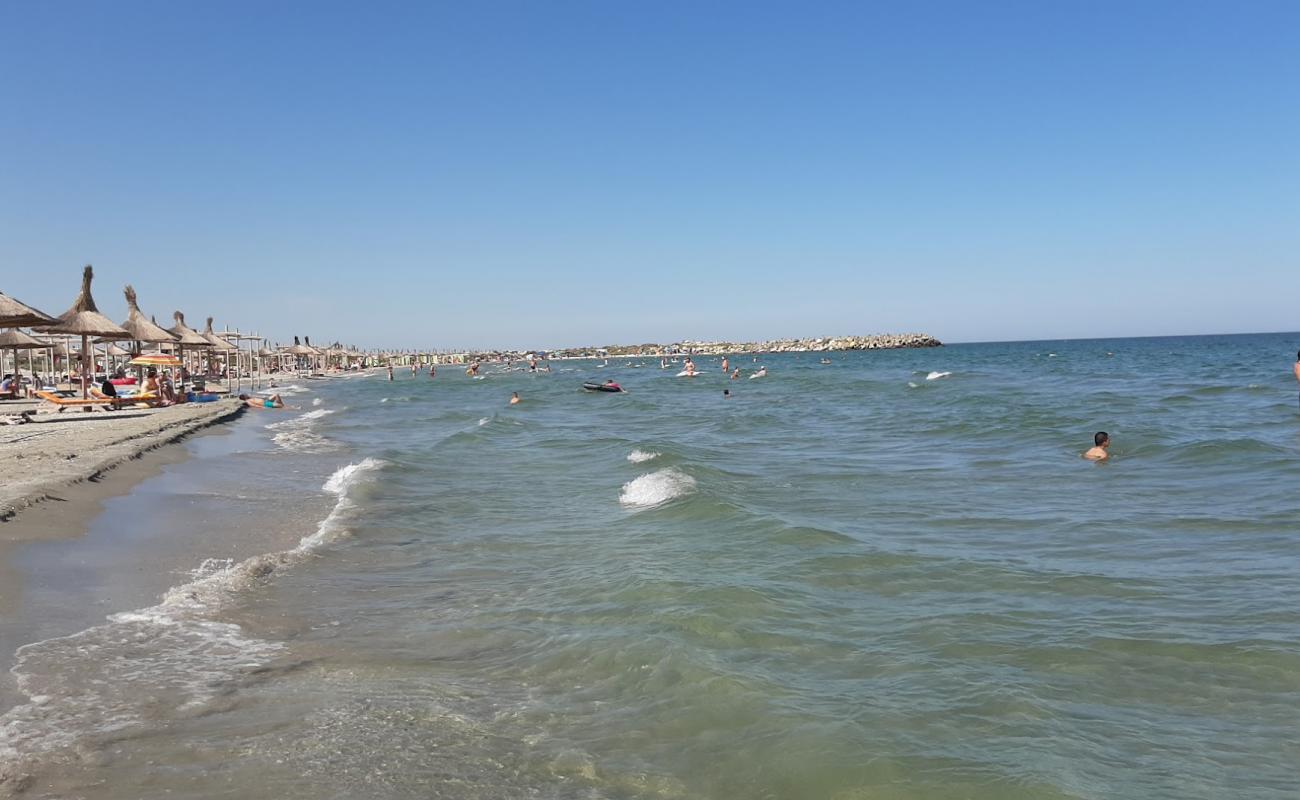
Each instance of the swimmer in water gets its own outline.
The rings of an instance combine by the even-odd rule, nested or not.
[[[1108,459],[1108,449],[1110,445],[1110,437],[1105,431],[1095,433],[1094,440],[1094,446],[1090,449],[1081,455],[1083,458],[1094,461],[1099,461]]]
[[[732,395],[729,389],[724,389],[723,391],[723,395],[724,399],[731,399]]]
[[[1297,360],[1293,368],[1294,375],[1297,381],[1300,382],[1300,350],[1297,353]]]
[[[246,394],[241,394],[237,396],[248,407],[260,409],[282,409],[286,407],[280,395],[274,394],[269,398],[251,397]]]
[[[721,370],[725,373],[729,373],[729,364],[728,360],[726,356],[723,356],[721,364]]]
[[[512,396],[508,403],[511,405],[519,404],[521,401],[518,392],[512,392]]]
[[[429,378],[436,378],[436,369],[435,365],[431,364],[429,371]]]
[[[738,380],[741,376],[741,370],[737,367],[731,375],[731,380]]]
[[[389,364],[387,367],[387,375],[389,381],[394,381],[394,376],[393,367]]]
[[[765,366],[761,366],[760,369],[750,378],[757,378],[766,377],[767,371]]]

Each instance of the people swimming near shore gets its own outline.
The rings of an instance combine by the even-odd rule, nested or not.
[[[387,378],[390,382],[394,380],[394,371],[391,364],[387,366]]]
[[[280,395],[274,394],[268,398],[256,397],[252,397],[246,394],[241,394],[237,397],[250,408],[265,409],[282,409],[286,407]]]
[[[1297,359],[1295,364],[1293,368],[1294,375],[1298,383],[1300,383],[1300,351],[1297,351]]]
[[[436,366],[433,364],[431,364],[429,370],[429,378],[436,378]]]
[[[723,389],[723,399],[731,399],[732,395],[729,389]]]
[[[730,377],[731,380],[739,380],[741,376],[741,372],[740,368],[736,368],[732,373]]]
[[[1087,460],[1099,461],[1108,459],[1108,449],[1110,445],[1110,439],[1109,434],[1103,431],[1099,431],[1094,436],[1094,446],[1081,455]]]
[[[749,377],[752,379],[766,377],[768,373],[766,366],[760,366],[759,370]]]
[[[722,372],[727,373],[729,372],[729,364],[728,357],[724,356],[721,363],[721,368]]]
[[[515,405],[520,403],[521,399],[517,391],[512,393],[512,395],[509,401],[509,405]]]

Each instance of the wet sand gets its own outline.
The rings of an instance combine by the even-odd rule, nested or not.
[[[335,498],[289,496],[275,482],[274,471],[285,463],[277,460],[262,468],[250,467],[247,454],[265,449],[267,437],[263,423],[270,415],[246,415],[233,425],[213,425],[241,413],[232,403],[223,412],[194,415],[158,434],[121,443],[137,447],[136,454],[88,479],[68,484],[51,484],[47,498],[0,523],[0,715],[24,698],[8,673],[16,648],[31,642],[69,634],[102,623],[109,614],[155,604],[166,589],[186,581],[190,572],[206,559],[238,561],[251,556],[290,547],[313,529]],[[160,435],[177,445],[164,448]],[[11,430],[31,430],[35,425],[23,425]]]
[[[67,535],[64,527],[36,530],[27,525],[20,531],[6,523],[17,514],[40,503],[65,500],[111,471],[134,461],[146,453],[213,424],[231,419],[242,413],[245,407],[236,400],[224,400],[212,403],[191,404],[161,409],[126,409],[118,411],[86,413],[70,409],[58,414],[38,414],[29,425],[0,426],[0,542],[38,537]],[[6,404],[4,412],[11,415],[34,405]]]

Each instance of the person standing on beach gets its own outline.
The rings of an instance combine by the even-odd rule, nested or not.
[[[1083,454],[1083,458],[1094,461],[1099,461],[1108,459],[1108,449],[1110,445],[1110,437],[1106,432],[1102,431],[1096,433],[1094,437],[1094,446]]]

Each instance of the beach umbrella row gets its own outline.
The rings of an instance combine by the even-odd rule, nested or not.
[[[311,345],[309,337],[294,337],[293,347],[271,349],[267,341],[256,335],[225,331],[223,336],[213,330],[213,317],[208,317],[202,333],[189,328],[181,311],[174,312],[174,327],[164,329],[140,310],[135,289],[127,284],[124,292],[128,308],[128,317],[120,326],[99,312],[91,291],[94,273],[89,264],[83,270],[81,289],[71,308],[55,318],[0,292],[0,328],[15,329],[0,332],[0,350],[13,349],[16,367],[18,349],[47,349],[66,358],[70,356],[66,344],[40,340],[16,330],[20,327],[30,328],[37,332],[82,337],[80,353],[82,396],[86,397],[95,365],[90,340],[108,345],[105,351],[112,358],[134,356],[128,363],[139,366],[175,366],[183,364],[186,348],[226,354],[227,365],[234,358],[239,371],[243,351],[238,343],[246,340],[262,345],[248,351],[250,361],[289,355],[328,363],[331,357],[345,359],[366,357],[362,353],[337,343],[322,350]],[[161,352],[141,353],[144,342],[175,348],[176,355]],[[129,349],[112,344],[118,341],[131,341]]]

